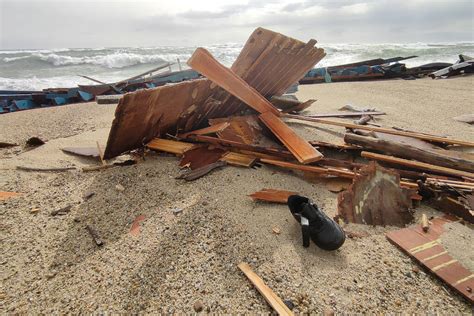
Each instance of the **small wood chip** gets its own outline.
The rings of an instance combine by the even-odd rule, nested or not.
[[[275,226],[272,228],[272,232],[277,235],[279,235],[281,233],[281,229],[279,227]]]

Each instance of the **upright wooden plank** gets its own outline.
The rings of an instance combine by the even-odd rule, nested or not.
[[[197,48],[187,63],[192,68],[202,74],[215,83],[250,106],[258,112],[263,113],[270,112],[279,117],[280,112],[267,100],[261,96],[258,92],[242,79],[235,74],[232,70],[222,65],[204,48]]]
[[[323,158],[323,155],[319,152],[311,145],[306,141],[299,136],[278,117],[269,112],[260,115],[259,117],[262,121],[277,137],[289,150],[297,159],[300,162],[304,164],[314,162]]]
[[[294,315],[291,311],[284,303],[264,282],[256,273],[252,271],[251,267],[246,263],[240,263],[238,266],[239,268],[246,276],[256,288],[274,310],[280,315]]]

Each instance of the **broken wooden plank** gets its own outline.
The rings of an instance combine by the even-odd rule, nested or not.
[[[409,256],[414,259],[420,264],[429,270],[449,286],[463,296],[472,304],[474,303],[474,295],[473,291],[474,285],[474,274],[463,266],[463,265],[452,257],[444,246],[440,242],[440,238],[442,234],[449,234],[449,230],[445,232],[443,226],[453,220],[446,218],[434,218],[429,231],[424,233],[421,226],[419,225],[386,233],[386,238]]]
[[[297,195],[298,193],[291,191],[275,189],[269,189],[265,188],[257,192],[255,192],[249,195],[253,200],[257,200],[269,202],[279,203],[286,204],[288,200],[288,197],[292,195]]]
[[[412,192],[401,188],[400,178],[397,173],[383,168],[373,162],[366,167],[360,169],[358,174],[354,177],[353,182],[346,191],[341,192],[338,196],[338,208],[337,212],[338,216],[346,222],[369,225],[390,225],[402,227],[414,220],[411,210],[412,204],[410,196]]]
[[[288,149],[297,159],[300,163],[307,164],[322,159],[323,155],[319,152],[312,146],[298,135],[287,125],[278,117],[269,112],[260,115],[259,117],[264,123],[277,137]]]
[[[284,118],[285,117],[293,119],[306,121],[319,123],[329,125],[339,126],[347,128],[365,130],[397,135],[404,136],[412,137],[429,141],[443,143],[453,145],[460,145],[465,146],[474,147],[474,143],[469,141],[458,140],[415,132],[410,132],[390,129],[386,128],[371,126],[360,125],[317,118],[313,118],[305,116],[290,114],[284,114]]]
[[[243,262],[238,265],[239,268],[251,282],[265,299],[272,308],[280,315],[294,315],[291,311],[284,303],[264,282],[256,273],[252,271],[251,267],[246,263]]]
[[[146,146],[151,149],[171,153],[178,155],[182,155],[187,151],[192,149],[196,147],[196,145],[194,144],[177,141],[158,138],[154,138],[156,139],[151,140]]]
[[[440,166],[472,172],[474,172],[474,155],[466,153],[462,155],[453,155],[452,152],[442,149],[422,148],[416,147],[404,142],[393,141],[389,140],[362,136],[351,133],[346,133],[343,140],[347,143],[360,146],[366,149],[376,150],[385,154],[389,154],[408,159],[415,159],[415,160]]]
[[[202,135],[215,134],[221,132],[231,125],[230,124],[229,122],[221,122],[202,129],[196,130],[181,134],[178,135],[178,138],[186,138],[190,135]]]
[[[257,159],[256,157],[250,155],[239,153],[233,152],[229,152],[223,155],[221,159],[222,160],[226,162],[230,165],[245,167],[251,167],[256,163]]]
[[[226,152],[225,150],[218,148],[213,148],[211,149],[206,146],[198,146],[200,147],[195,147],[183,153],[183,156],[179,164],[180,167],[188,167],[192,170],[200,168],[215,162],[221,159],[221,158]]]
[[[465,177],[472,178],[474,177],[474,173],[459,170],[451,168],[444,167],[431,164],[410,160],[369,152],[363,151],[360,155],[365,158],[401,165],[417,169],[426,170],[436,173],[444,174],[459,177]]]
[[[221,160],[204,166],[188,172],[186,172],[176,177],[176,179],[183,179],[187,181],[192,181],[197,179],[205,175],[218,168],[220,168],[226,165],[227,164],[226,162]]]
[[[230,69],[219,63],[206,49],[199,47],[195,51],[187,63],[193,69],[197,71],[239,99],[247,104],[259,113],[263,113],[270,112],[277,116],[280,116],[280,112],[267,100],[263,97],[252,87]]]

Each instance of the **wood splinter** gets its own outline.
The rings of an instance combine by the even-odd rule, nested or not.
[[[97,232],[94,228],[88,225],[87,224],[86,228],[89,233],[93,239],[97,246],[102,246],[104,243]]]
[[[423,213],[421,219],[421,223],[422,229],[425,233],[428,232],[429,228],[429,222],[426,214]]]

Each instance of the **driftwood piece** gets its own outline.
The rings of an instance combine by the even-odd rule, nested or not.
[[[257,192],[255,192],[249,195],[253,200],[257,200],[269,202],[279,203],[286,204],[289,196],[298,194],[298,193],[291,191],[276,189],[269,189],[265,188]]]
[[[454,155],[449,150],[437,149],[419,148],[403,142],[392,141],[370,137],[366,137],[350,133],[346,133],[343,140],[347,143],[360,146],[366,149],[371,149],[380,152],[397,156],[402,158],[413,159],[423,162],[446,167],[454,169],[458,169],[471,172],[474,172],[474,155],[465,153],[462,155]]]
[[[197,179],[209,173],[215,169],[220,168],[228,164],[224,161],[218,161],[213,163],[209,164],[197,169],[184,173],[176,177],[176,179],[183,179],[187,181],[192,181]]]
[[[24,171],[39,172],[62,172],[71,170],[75,170],[77,168],[71,167],[48,168],[30,167],[24,166],[17,166],[16,169]]]
[[[68,206],[55,210],[54,210],[49,214],[52,216],[61,215],[65,215],[71,210],[72,206],[73,205],[68,205]]]
[[[443,143],[451,145],[459,145],[471,147],[474,147],[474,142],[459,140],[451,139],[443,137],[416,132],[403,131],[379,127],[371,126],[360,125],[349,123],[330,120],[323,119],[291,114],[285,114],[284,117],[293,119],[306,121],[329,125],[338,126],[352,129],[356,129],[372,131],[403,136],[407,136],[434,142]]]
[[[96,245],[98,246],[102,246],[104,243],[100,237],[98,233],[92,226],[88,225],[87,224],[86,229],[89,233],[93,239]]]
[[[453,289],[463,296],[472,304],[474,304],[474,296],[473,292],[474,284],[474,280],[473,273],[467,269],[457,260],[453,258],[440,242],[441,234],[450,234],[442,227],[453,220],[446,218],[434,218],[432,222],[431,226],[428,232],[424,233],[420,225],[389,232],[385,235],[389,241],[400,248],[405,253],[430,271]]]
[[[338,196],[338,216],[347,222],[370,225],[390,225],[402,227],[414,220],[411,210],[411,191],[400,189],[400,180],[398,174],[371,163],[366,167],[361,169],[359,174],[356,175],[351,186],[345,191],[341,192]]]
[[[417,169],[426,170],[430,171],[434,173],[444,174],[452,176],[474,178],[474,173],[459,170],[435,165],[401,158],[368,152],[363,151],[361,154],[362,157],[394,164],[401,165]]]
[[[265,299],[272,308],[280,315],[294,315],[291,311],[279,297],[272,291],[256,273],[252,271],[251,267],[246,263],[243,262],[238,265],[239,268],[256,288]]]

